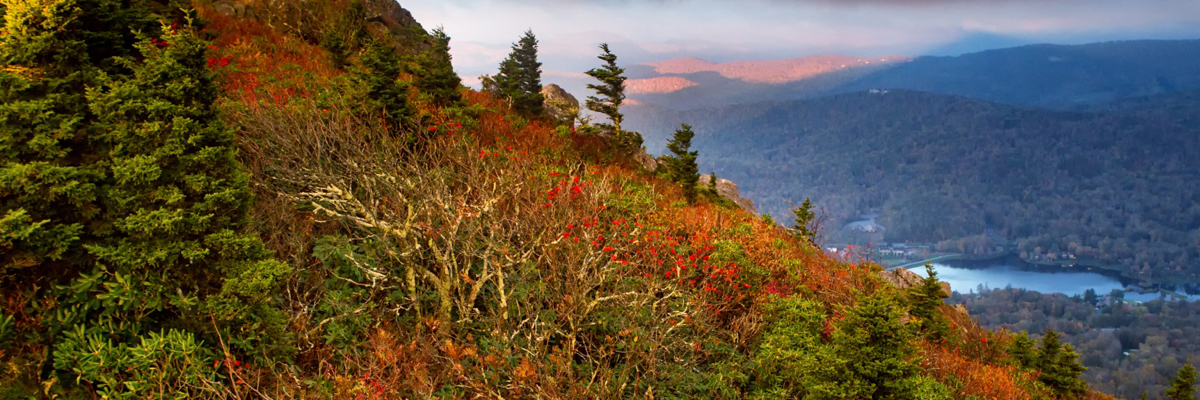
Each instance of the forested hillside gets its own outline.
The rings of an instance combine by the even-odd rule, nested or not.
[[[969,294],[956,294],[949,299],[951,303],[963,304],[984,327],[1033,332],[1055,329],[1080,352],[1083,365],[1089,368],[1082,376],[1091,386],[1126,399],[1137,399],[1145,390],[1148,399],[1164,399],[1165,390],[1171,385],[1174,372],[1190,359],[1194,362],[1200,354],[1195,338],[1200,337],[1200,303],[1192,301],[1152,301],[1144,303],[1121,303],[1117,300],[1105,300],[1092,293],[1084,296],[1070,297],[1060,294],[1046,294],[1018,289],[982,289]]]
[[[738,182],[744,195],[755,200],[760,210],[784,221],[792,202],[810,197],[834,219],[843,223],[870,212],[879,212],[886,241],[948,241],[948,249],[973,255],[995,252],[993,240],[977,240],[988,230],[1015,241],[1022,259],[1048,261],[1073,253],[1081,263],[1115,268],[1131,278],[1160,282],[1197,282],[1200,256],[1200,194],[1192,183],[1200,178],[1200,136],[1195,121],[1196,94],[1173,94],[1137,99],[1084,111],[1056,111],[1021,108],[960,97],[907,91],[853,93],[812,100],[741,105],[684,113],[658,114],[662,119],[648,120],[638,112],[631,113],[631,125],[647,130],[689,120],[697,126],[701,169]]]
[[[591,75],[601,83],[587,105],[612,117],[603,124],[576,126],[551,120],[528,101],[538,72],[533,33],[521,39],[493,91],[463,89],[452,68],[447,31],[427,31],[391,0],[280,2],[144,2],[136,0],[4,0],[0,48],[0,387],[0,398],[351,399],[455,398],[990,399],[1110,398],[1083,385],[1075,351],[1049,338],[1036,345],[1004,332],[984,331],[960,310],[945,306],[937,279],[907,279],[856,258],[831,260],[806,240],[717,199],[695,183],[687,134],[677,133],[672,145],[682,155],[654,174],[633,160],[642,136],[620,128],[621,70],[606,44]]]

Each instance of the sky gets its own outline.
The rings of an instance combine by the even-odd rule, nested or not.
[[[582,72],[598,65],[598,43],[608,42],[623,66],[688,56],[715,62],[782,59],[814,55],[833,54],[865,57],[887,55],[950,55],[1032,43],[1076,44],[1116,40],[1151,39],[1200,39],[1200,0],[398,0],[427,30],[441,25],[450,36],[455,68],[466,84],[476,86],[480,75],[493,73],[523,32],[531,28],[539,40],[539,54],[545,83],[579,78]]]

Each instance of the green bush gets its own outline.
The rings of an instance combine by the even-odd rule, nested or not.
[[[94,389],[100,397],[112,399],[140,399],[144,398],[183,399],[195,398],[215,390],[218,375],[213,352],[208,349],[190,333],[171,330],[164,333],[152,332],[140,338],[140,342],[136,344],[116,343],[99,333],[86,333],[82,325],[65,332],[55,351],[54,368],[64,371],[70,371]]]

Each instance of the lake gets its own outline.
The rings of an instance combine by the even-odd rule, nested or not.
[[[967,293],[977,289],[980,285],[993,289],[1001,289],[1009,286],[1044,293],[1062,293],[1069,296],[1081,295],[1088,289],[1094,289],[1098,296],[1108,294],[1113,290],[1125,290],[1126,286],[1133,282],[1122,282],[1121,278],[1110,273],[1102,273],[1081,268],[1059,268],[1035,266],[1022,262],[1018,259],[1001,259],[990,261],[960,261],[942,262],[933,264],[939,280],[948,282],[953,290],[960,293]],[[1134,292],[1125,292],[1125,299],[1147,301],[1158,299],[1159,293],[1142,294]],[[926,276],[924,266],[909,268],[920,275]],[[1192,294],[1187,296],[1189,300],[1200,300],[1200,294]]]

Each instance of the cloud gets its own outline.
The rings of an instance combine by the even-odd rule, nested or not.
[[[609,42],[624,66],[689,55],[715,62],[774,59],[830,54],[870,57],[892,54],[911,55],[984,50],[991,44],[1052,42],[1065,44],[1120,39],[1200,37],[1200,0],[666,0],[432,0],[419,2],[401,1],[425,26],[443,25],[451,37],[456,70],[465,77],[493,73],[512,45],[526,29],[533,29],[540,41],[539,57],[549,71],[584,71],[598,65],[596,44]]]

